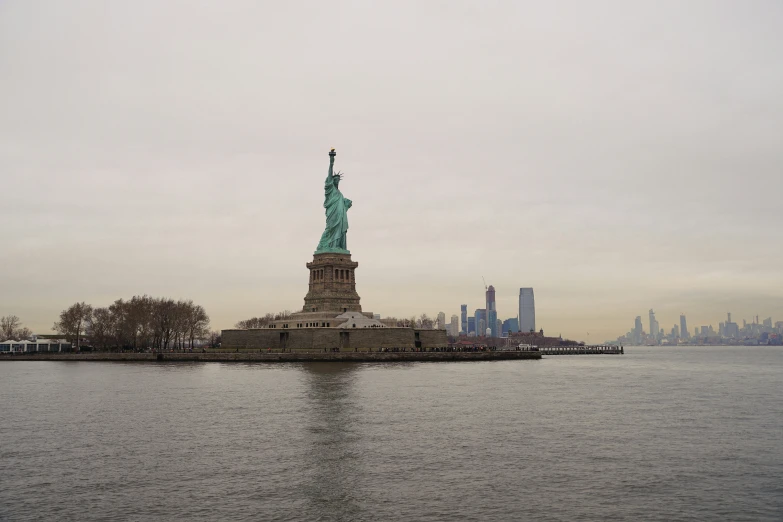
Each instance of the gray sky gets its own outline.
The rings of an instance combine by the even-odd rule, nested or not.
[[[32,329],[45,333],[63,308],[82,299],[99,307],[135,294],[189,298],[205,306],[216,329],[268,311],[301,309],[307,288],[307,268],[324,226],[323,185],[330,147],[337,147],[337,166],[347,174],[340,188],[350,200],[348,246],[359,265],[356,282],[364,310],[389,315],[459,313],[459,305],[483,306],[483,276],[496,287],[500,318],[516,316],[518,287],[535,287],[538,323],[547,332],[597,342],[623,333],[652,306],[667,331],[684,311],[691,325],[716,324],[731,310],[738,319],[757,314],[783,321],[783,172],[783,4],[777,1],[534,2],[516,1],[297,1],[5,1],[0,4],[0,221],[3,225],[0,315],[15,313]]]

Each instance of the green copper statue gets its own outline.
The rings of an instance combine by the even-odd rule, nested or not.
[[[347,241],[346,237],[348,228],[347,211],[352,205],[351,201],[343,196],[339,189],[342,173],[332,173],[336,154],[334,148],[329,152],[330,162],[329,169],[325,184],[325,198],[324,203],[326,218],[326,226],[319,243],[315,254],[324,253],[350,253],[347,249]]]

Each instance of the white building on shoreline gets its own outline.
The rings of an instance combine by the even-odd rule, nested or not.
[[[18,341],[12,340],[0,341],[0,354],[21,353],[52,352],[61,352],[70,351],[72,346],[68,341],[56,339],[49,339],[45,340],[41,339],[36,341]]]

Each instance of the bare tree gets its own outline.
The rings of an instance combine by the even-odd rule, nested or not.
[[[154,322],[154,310],[158,300],[146,295],[141,296],[134,296],[128,303],[128,313],[126,329],[132,336],[132,345],[134,349],[151,347],[156,345],[156,328]]]
[[[54,323],[53,330],[65,336],[68,340],[76,342],[76,351],[79,351],[81,336],[86,324],[92,316],[92,306],[82,302],[76,303],[67,309],[61,312],[59,321]]]
[[[419,324],[420,322],[420,328],[425,329],[433,329],[434,325],[434,321],[425,313],[422,313],[418,321]]]
[[[209,317],[203,307],[199,305],[193,306],[191,301],[191,308],[190,308],[187,320],[187,331],[189,342],[189,348],[193,348],[195,339],[209,337]]]
[[[173,347],[176,349],[180,349],[184,348],[184,342],[187,329],[187,324],[189,312],[189,308],[192,306],[192,302],[177,301],[172,312],[172,325]]]
[[[19,329],[22,323],[18,316],[12,315],[7,316],[0,317],[0,340],[9,340],[14,339],[18,335]]]
[[[95,346],[105,350],[118,345],[116,333],[117,329],[116,324],[118,317],[113,314],[111,307],[107,308],[98,308],[94,309],[91,316],[87,322],[85,330],[86,335],[90,338],[91,343]]]
[[[155,346],[161,349],[168,349],[170,343],[174,332],[175,322],[176,304],[172,299],[164,298],[160,298],[155,300],[153,307],[153,326],[154,330]]]
[[[113,346],[120,348],[131,347],[136,348],[136,337],[137,331],[130,323],[130,304],[122,300],[124,299],[118,299],[108,307],[112,320],[112,326],[113,330],[111,334]]]
[[[292,312],[289,310],[284,310],[280,312],[279,312],[274,316],[274,320],[288,319],[292,316]]]

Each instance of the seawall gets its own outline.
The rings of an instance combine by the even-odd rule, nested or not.
[[[287,353],[236,352],[153,353],[53,353],[19,354],[0,356],[0,361],[70,361],[113,362],[262,362],[267,363],[290,362],[397,362],[410,361],[429,362],[452,361],[481,361],[541,359],[541,353],[516,351],[493,351],[488,352],[338,352],[316,353],[309,352]]]
[[[403,328],[399,327],[365,328],[303,327],[305,328],[287,328],[273,329],[267,328],[239,330],[235,329],[222,330],[221,347],[231,349],[258,349],[280,351],[284,348],[285,352],[298,351],[329,352],[333,349],[341,349],[341,352],[354,352],[355,348],[362,352],[367,352],[381,348],[407,349],[407,354],[417,348],[430,349],[447,347],[448,341],[445,330]],[[293,321],[284,325],[292,326],[296,325]]]

